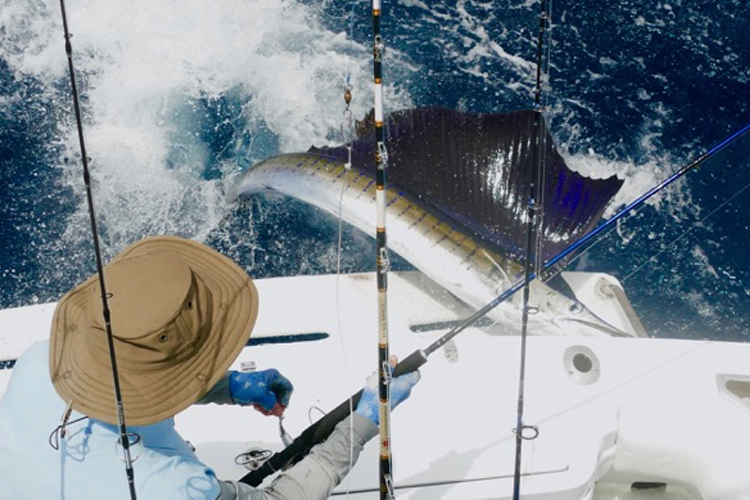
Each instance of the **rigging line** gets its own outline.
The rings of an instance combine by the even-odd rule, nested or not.
[[[622,209],[615,215],[569,246],[557,255],[549,260],[545,265],[543,271],[551,268],[571,254],[587,244],[591,240],[620,220],[623,217],[640,206],[653,196],[667,187],[693,169],[699,166],[706,160],[718,153],[745,134],[750,130],[750,122],[743,127],[733,133],[722,141],[683,167],[663,181],[649,190],[638,198]]]
[[[649,199],[725,148],[750,131],[750,122],[743,127],[733,133],[718,144],[678,170],[665,180],[650,189],[610,218],[570,245],[549,260],[542,269],[542,273],[551,269],[570,255],[585,246],[613,225],[642,205]],[[406,370],[411,369],[416,369],[427,361],[428,356],[483,317],[493,309],[510,298],[524,286],[526,279],[521,279],[434,342],[425,349],[416,351],[403,361]],[[534,274],[529,277],[531,280],[536,279],[538,275]],[[399,373],[398,366],[395,373]],[[402,369],[401,373],[407,373]]]
[[[524,439],[534,439],[538,434],[536,428],[523,424],[525,389],[526,352],[527,348],[530,284],[532,274],[538,274],[539,268],[532,260],[532,253],[538,253],[533,258],[537,259],[541,244],[538,231],[542,217],[541,210],[543,203],[539,186],[543,181],[543,171],[544,123],[541,102],[541,85],[543,66],[544,43],[548,17],[546,0],[540,1],[539,27],[537,45],[536,84],[534,98],[535,109],[534,118],[534,141],[532,145],[533,163],[527,208],[527,234],[525,252],[522,308],[521,337],[516,426],[514,430],[515,434],[515,458],[513,488],[513,500],[520,500],[521,471],[523,443]]]
[[[355,10],[356,0],[352,0],[351,3],[349,15],[350,19],[349,26],[349,40],[353,42],[354,41],[355,17]],[[347,71],[345,80],[346,82],[345,87],[351,90],[352,86],[351,80],[352,72],[351,70],[352,64],[351,58],[349,58],[347,62]],[[347,104],[347,110],[348,108],[348,102]]]
[[[727,199],[705,216],[697,221],[690,227],[658,252],[647,259],[633,271],[619,281],[623,283],[636,274],[643,268],[651,262],[655,262],[660,255],[673,246],[679,241],[683,239],[697,227],[699,223],[702,223],[724,207],[750,187],[750,182],[736,193]]]
[[[544,28],[543,57],[540,53],[537,64],[540,69],[537,85],[539,92],[537,105],[541,114],[539,118],[538,133],[540,137],[539,152],[540,163],[538,179],[539,185],[538,191],[539,195],[538,206],[537,226],[536,230],[537,238],[534,272],[539,273],[543,266],[543,260],[544,232],[546,180],[548,130],[545,126],[549,100],[550,83],[552,35],[551,17],[552,7],[552,0],[547,0],[546,9],[542,6],[546,24]]]
[[[258,469],[247,474],[241,478],[240,482],[254,486],[258,485],[268,476],[279,470],[291,466],[306,456],[314,445],[328,437],[338,423],[349,415],[349,402],[343,402],[305,430],[284,450],[275,454]],[[748,124],[676,172],[666,180],[655,186],[607,220],[549,260],[541,271],[545,272],[607,230],[614,224],[661,191],[709,158],[718,153],[750,130],[750,122]],[[396,377],[417,370],[428,361],[430,355],[475,323],[500,304],[506,301],[521,289],[525,280],[518,281],[432,343],[424,349],[418,349],[398,363],[392,374]],[[357,402],[362,394],[361,390],[352,397]],[[534,274],[529,279],[536,279],[538,275]]]
[[[65,48],[68,64],[81,157],[92,234],[102,303],[102,312],[104,320],[112,371],[115,406],[120,434],[120,442],[122,447],[131,500],[136,500],[136,496],[133,465],[130,450],[130,440],[126,425],[116,360],[107,290],[106,290],[100,246],[96,221],[87,155],[84,138],[80,103],[72,55],[71,35],[69,31],[64,0],[60,0],[60,5],[64,31],[65,43]]]
[[[336,304],[336,316],[339,341],[342,354],[345,375],[348,386],[351,386],[351,374],[346,353],[345,343],[343,337],[343,330],[341,318],[340,293],[340,287],[343,223],[343,203],[344,193],[348,186],[349,182],[349,170],[347,169],[339,200],[337,256],[335,296]],[[353,425],[349,425],[349,470],[352,469],[354,462],[354,432]],[[354,405],[353,398],[349,398],[348,401],[350,414],[354,413]],[[350,484],[351,480],[350,475],[347,475],[347,480],[346,497],[349,498]]]
[[[344,99],[346,104],[344,112],[345,119],[342,123],[342,138],[347,145],[348,157],[345,166],[345,173],[338,204],[338,230],[337,253],[335,296],[336,304],[336,316],[339,340],[342,354],[347,385],[351,387],[351,374],[347,359],[341,318],[340,293],[341,259],[343,251],[343,201],[345,192],[350,184],[350,176],[352,161],[353,122],[350,108],[351,96],[351,86],[347,84],[344,90]],[[349,425],[349,471],[354,467],[354,432],[353,425]],[[349,498],[349,494],[351,482],[351,475],[347,475],[346,497]],[[354,412],[354,403],[352,397],[348,401],[350,414]],[[344,134],[344,128],[348,124],[348,134]]]

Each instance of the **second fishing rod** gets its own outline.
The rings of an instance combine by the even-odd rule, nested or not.
[[[395,377],[417,370],[427,362],[430,355],[441,348],[452,339],[474,324],[496,307],[510,298],[527,284],[594,240],[624,217],[642,205],[648,200],[750,131],[750,122],[718,144],[675,172],[669,177],[649,190],[609,219],[575,242],[545,263],[538,273],[532,273],[526,278],[519,280],[497,297],[453,328],[426,348],[417,350],[397,364],[393,373]],[[267,476],[291,466],[306,456],[314,445],[325,440],[339,422],[349,416],[351,408],[355,408],[364,391],[360,390],[310,426],[285,449],[272,455],[260,468],[245,475],[240,481],[253,486],[258,486]]]

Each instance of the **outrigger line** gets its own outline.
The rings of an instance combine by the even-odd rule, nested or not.
[[[108,304],[108,296],[105,284],[101,254],[88,166],[88,159],[86,151],[79,98],[72,55],[72,45],[70,41],[71,36],[69,32],[64,0],[60,0],[60,4],[64,31],[66,51],[72,91],[79,143],[82,159],[83,173],[86,190],[97,269],[102,302],[102,310],[108,342],[109,352],[112,370],[116,410],[120,433],[120,443],[122,447],[131,500],[136,500],[134,472],[130,450],[130,440],[126,426],[116,360],[114,342],[110,319],[110,312]]]
[[[378,358],[379,420],[380,449],[379,470],[379,487],[381,500],[390,500],[395,498],[392,476],[392,466],[390,420],[390,393],[391,371],[389,359],[389,340],[387,306],[387,275],[390,265],[387,249],[386,228],[386,172],[388,156],[385,144],[383,101],[382,62],[386,50],[380,30],[381,18],[381,0],[372,0],[373,46],[373,70],[375,95],[374,118],[375,143],[374,158],[376,169],[376,205],[377,217],[376,240],[376,264],[378,295],[378,325],[379,335]]]
[[[611,227],[618,221],[687,173],[734,142],[750,130],[749,123],[648,191],[603,223],[550,259],[539,272],[535,272],[516,283],[483,307],[457,325],[426,348],[416,350],[398,364],[394,370],[393,378],[417,370],[428,361],[429,356],[467,328],[473,325],[493,309],[510,298],[524,286],[526,282],[535,279]],[[286,448],[270,457],[260,468],[243,476],[240,481],[246,484],[257,486],[268,476],[293,465],[305,457],[314,445],[325,440],[340,421],[350,415],[350,399],[355,407],[362,394],[360,390],[306,429]]]
[[[539,270],[542,253],[542,230],[541,225],[543,218],[541,211],[544,206],[543,193],[544,172],[545,132],[543,122],[541,96],[542,64],[544,49],[544,40],[549,19],[549,13],[546,0],[541,0],[540,7],[537,53],[536,82],[534,98],[534,134],[532,170],[527,207],[527,236],[525,250],[522,310],[520,360],[515,434],[515,451],[513,493],[513,500],[519,500],[520,496],[521,473],[523,440],[534,439],[538,436],[538,428],[523,424],[525,388],[525,377],[528,328],[528,319],[530,312],[529,302],[531,275]]]

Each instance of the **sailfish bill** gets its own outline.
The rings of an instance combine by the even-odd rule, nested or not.
[[[524,271],[518,257],[525,231],[524,212],[530,175],[533,111],[522,111],[492,115],[463,113],[440,108],[396,112],[387,118],[389,153],[389,188],[387,192],[389,247],[441,286],[472,307],[479,308],[513,284]],[[375,235],[375,185],[372,163],[372,134],[365,128],[352,148],[353,170],[346,170],[347,148],[312,149],[305,153],[279,155],[263,161],[244,173],[231,193],[231,198],[271,191],[290,196],[338,216],[340,202],[342,219],[368,234]],[[553,242],[543,256],[574,240],[597,223],[604,209],[621,184],[617,179],[591,180],[568,169],[548,138],[544,205],[545,239]],[[536,333],[563,334],[574,327],[576,334],[607,335],[628,335],[595,316],[576,300],[538,281],[532,282],[530,305],[540,312],[532,317]],[[505,326],[510,334],[518,330],[518,303],[501,304],[490,315]]]

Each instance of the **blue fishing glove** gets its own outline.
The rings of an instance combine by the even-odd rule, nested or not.
[[[290,398],[293,391],[293,384],[275,369],[262,370],[264,371],[242,372],[234,371],[230,372],[229,389],[234,402],[241,405],[253,405],[263,414],[280,416],[289,404]]]
[[[368,378],[366,386],[356,408],[355,412],[367,418],[376,425],[379,425],[379,411],[378,378],[377,374],[373,374]],[[392,379],[390,388],[391,394],[391,409],[393,409],[406,399],[408,398],[414,385],[419,381],[420,376],[419,370]],[[391,366],[391,372],[393,372],[393,366]]]

